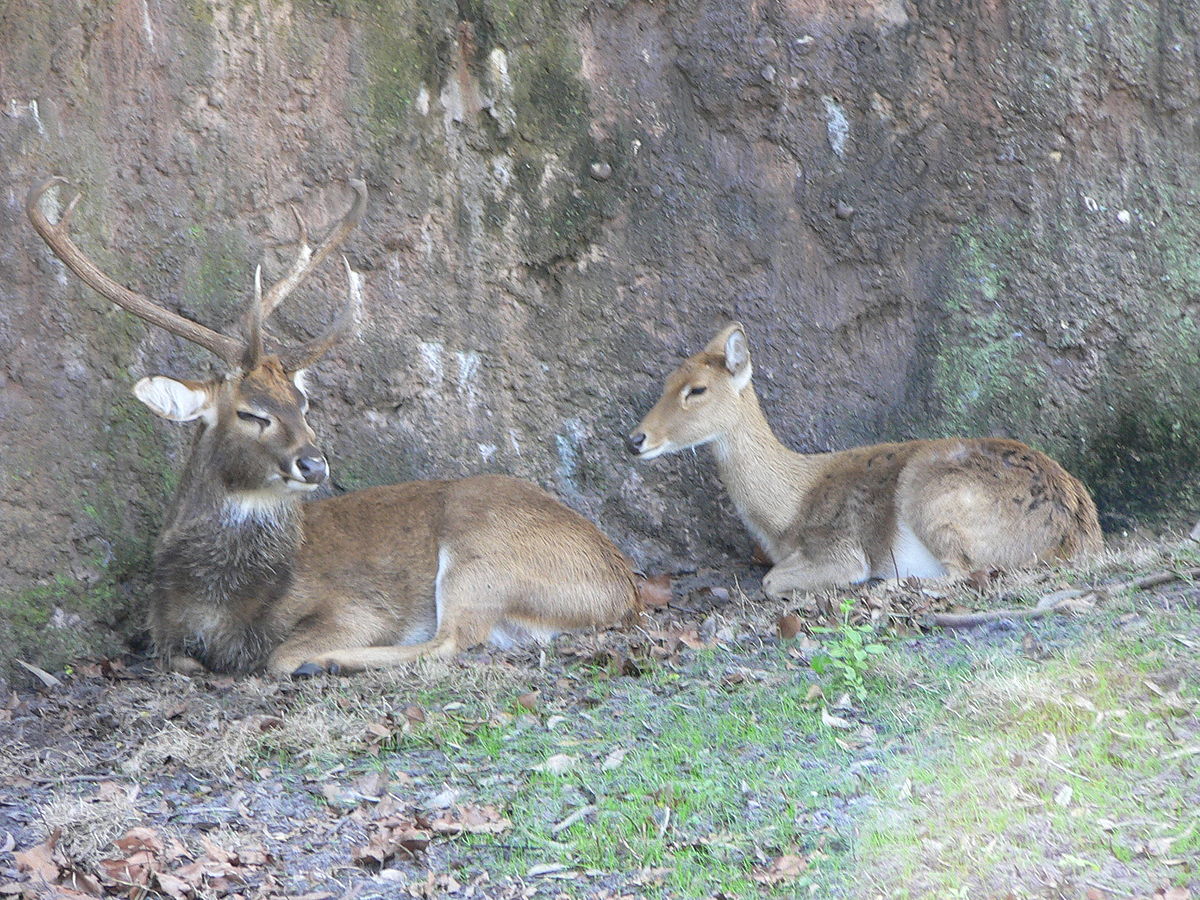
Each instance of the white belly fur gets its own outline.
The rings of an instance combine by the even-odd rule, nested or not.
[[[501,649],[508,649],[533,643],[549,643],[558,633],[554,630],[527,626],[508,621],[495,625],[487,641],[492,645]]]
[[[943,577],[948,574],[944,566],[919,539],[905,522],[899,522],[892,546],[892,557],[880,562],[871,576],[884,579],[905,578],[912,576],[920,578],[932,578]]]

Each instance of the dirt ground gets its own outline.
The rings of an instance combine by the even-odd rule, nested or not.
[[[166,675],[145,658],[88,660],[0,701],[0,896],[331,897],[735,896],[765,892],[789,896],[944,896],[921,868],[864,880],[859,871],[870,859],[865,821],[880,812],[886,776],[932,748],[935,731],[902,710],[904,693],[921,689],[919,671],[995,670],[1065,659],[1096,630],[1127,631],[1169,609],[1187,626],[1175,632],[1186,663],[1152,684],[1186,707],[1169,728],[1182,766],[1163,781],[1171,810],[1185,818],[1200,800],[1191,754],[1200,753],[1195,697],[1200,589],[1178,580],[1124,603],[1105,596],[1090,614],[1022,623],[1007,619],[965,632],[925,630],[922,617],[949,608],[1018,606],[1067,582],[1062,571],[949,591],[931,583],[869,586],[849,593],[855,604],[845,619],[834,595],[779,605],[762,599],[759,569],[681,574],[638,631],[562,637],[552,647],[507,654],[479,648],[448,664],[421,664],[400,672],[306,681]],[[1125,860],[1119,852],[1074,876],[1052,849],[1063,836],[1049,827],[1034,840],[1045,858],[1016,878],[996,869],[956,896],[1186,898],[1197,888],[1199,835],[1181,829],[1172,840],[1188,859],[1172,864],[1171,852]],[[835,690],[810,667],[814,653],[871,619],[888,644],[879,687],[861,696]],[[1180,568],[1181,558],[1158,551],[1077,576],[1113,581],[1129,571]],[[668,774],[630,769],[637,756],[658,743],[671,750]],[[779,792],[764,771],[800,779],[780,819],[771,812]],[[897,794],[937,805],[924,788],[901,782]],[[631,822],[605,825],[606,793]],[[702,808],[701,795],[716,808],[729,789],[731,817]],[[692,883],[688,859],[702,848],[703,874]],[[838,780],[801,803],[812,778]],[[708,757],[705,749],[729,746],[739,760]],[[711,717],[691,713],[707,698],[716,698]],[[766,727],[772,710],[784,710],[778,734]],[[613,846],[584,849],[582,842],[602,836]]]

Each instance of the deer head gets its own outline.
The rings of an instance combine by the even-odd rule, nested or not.
[[[738,401],[751,380],[752,368],[745,332],[739,323],[732,323],[723,328],[702,351],[689,357],[667,377],[661,397],[626,441],[629,452],[641,459],[652,459],[664,454],[705,444],[729,430],[737,420]]]
[[[93,289],[132,314],[211,351],[230,367],[228,374],[203,382],[156,375],[140,379],[133,394],[159,416],[178,422],[198,421],[204,429],[192,458],[224,493],[248,501],[281,499],[316,489],[328,474],[327,463],[305,418],[308,403],[303,386],[304,369],[325,354],[353,324],[355,298],[353,290],[331,326],[321,335],[300,345],[269,354],[264,347],[264,322],[272,312],[351,232],[362,216],[367,197],[366,185],[357,179],[349,184],[356,194],[353,205],[315,250],[309,245],[304,220],[294,211],[299,229],[299,251],[288,273],[264,295],[261,283],[261,266],[255,275],[254,297],[244,318],[245,338],[234,338],[200,325],[115,282],[95,265],[71,239],[67,226],[81,195],[76,191],[57,223],[51,223],[40,207],[43,195],[54,185],[68,183],[56,176],[31,189],[25,207],[34,228],[61,261]],[[349,265],[342,257],[349,278]]]

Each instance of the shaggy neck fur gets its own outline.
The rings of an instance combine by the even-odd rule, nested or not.
[[[712,442],[720,477],[746,526],[775,563],[783,557],[782,540],[795,519],[805,496],[816,477],[817,457],[796,453],[779,442],[762,412],[753,384],[748,384],[738,396],[736,420]]]
[[[234,495],[226,492],[211,464],[211,453],[202,431],[198,437],[175,500],[173,512],[158,541],[155,554],[156,600],[151,622],[155,640],[161,654],[185,653],[215,671],[237,672],[259,668],[282,636],[271,621],[267,610],[291,588],[295,558],[303,539],[303,511],[298,497],[271,497],[265,493]]]

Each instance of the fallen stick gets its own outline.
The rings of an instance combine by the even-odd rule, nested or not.
[[[1080,613],[1092,608],[1099,596],[1130,589],[1141,590],[1177,581],[1200,577],[1200,566],[1180,571],[1163,571],[1118,583],[1087,588],[1059,590],[1042,596],[1033,608],[996,610],[976,613],[931,613],[927,621],[931,624],[944,628],[964,628],[975,627],[1002,619],[1034,619],[1057,613]]]

